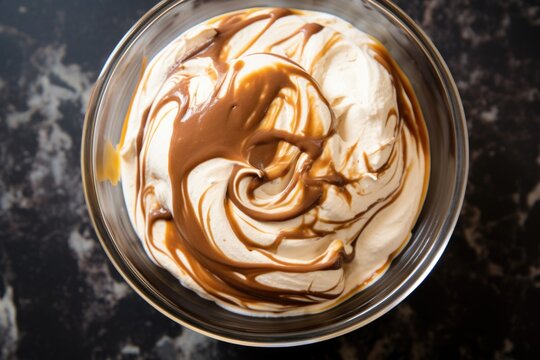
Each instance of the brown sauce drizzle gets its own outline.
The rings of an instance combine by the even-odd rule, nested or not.
[[[260,33],[242,47],[240,54],[248,50],[276,20],[295,13],[287,9],[273,9],[266,13],[252,16],[252,11],[240,12],[224,17],[213,24],[217,33],[211,40],[182,59],[170,71],[171,75],[189,59],[206,57],[212,60],[218,73],[218,86],[211,99],[194,109],[189,108],[189,79],[184,80],[161,99],[153,110],[147,109],[143,116],[136,142],[138,160],[136,185],[137,195],[146,220],[148,248],[156,248],[153,244],[152,228],[157,221],[165,221],[167,255],[207,293],[224,302],[248,307],[252,304],[261,303],[277,304],[286,309],[316,304],[344,295],[331,289],[323,291],[305,290],[290,290],[268,286],[256,280],[258,276],[275,271],[298,273],[338,269],[354,258],[354,251],[347,255],[343,248],[338,249],[325,261],[321,261],[324,254],[305,264],[290,263],[274,256],[283,240],[310,239],[315,241],[333,232],[315,229],[318,217],[293,229],[283,229],[271,244],[262,246],[244,234],[233,213],[233,206],[252,219],[267,222],[284,221],[306,214],[317,207],[324,199],[329,187],[334,187],[350,205],[352,196],[347,186],[359,180],[346,178],[321,156],[326,142],[335,132],[333,126],[324,134],[311,112],[302,136],[275,129],[265,130],[259,128],[276,98],[286,103],[293,100],[283,98],[283,89],[298,91],[291,77],[304,78],[332,111],[314,79],[298,65],[282,56],[278,66],[269,66],[245,76],[240,80],[238,76],[245,63],[240,59],[231,67],[224,59],[227,55],[229,39],[246,27],[259,21],[267,21]],[[249,263],[236,261],[224,255],[214,241],[215,234],[209,234],[201,223],[201,209],[194,209],[188,198],[187,177],[196,166],[212,158],[226,158],[237,162],[230,177],[225,200],[225,213],[234,233],[247,249],[258,252],[271,259],[273,263]],[[176,102],[179,110],[174,122],[169,154],[169,171],[173,193],[173,209],[157,208],[147,212],[144,197],[154,190],[146,188],[144,176],[145,156],[141,152],[153,115],[169,102]],[[390,112],[386,121],[393,115],[407,127],[426,157],[427,171],[429,175],[428,138],[421,112],[413,90],[407,79],[384,47],[377,43],[371,46],[375,58],[392,75],[398,98],[398,108]],[[248,206],[238,197],[240,181],[249,181],[247,200],[254,201],[254,192],[266,183],[284,176],[290,176],[287,185],[279,196],[284,201],[293,190],[298,201],[284,211],[273,212],[257,210],[255,206]],[[404,166],[391,175],[401,177],[398,187],[388,195],[372,204],[364,211],[345,221],[325,221],[338,229],[349,227],[362,216],[375,209],[375,213],[363,226],[353,239],[352,248],[360,234],[375,215],[395,201],[403,189],[409,170]],[[303,39],[302,50],[312,36],[323,30],[323,26],[310,22],[274,44],[279,45],[298,35]],[[387,162],[375,170],[364,153],[364,159],[370,173],[381,174],[389,169],[399,150],[404,153],[403,164],[407,164],[406,143],[402,134],[402,149],[393,148]],[[291,155],[289,164],[272,167],[280,150]],[[339,40],[333,35],[316,58],[321,57]],[[313,176],[314,169],[322,166],[332,168],[325,175]],[[239,173],[245,167],[257,170]],[[304,154],[303,163],[299,164],[300,154]],[[186,263],[177,255],[183,253]],[[427,185],[427,174],[424,189]]]

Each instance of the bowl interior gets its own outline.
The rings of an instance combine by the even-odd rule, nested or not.
[[[83,141],[83,174],[88,205],[98,234],[110,258],[129,283],[150,303],[173,319],[208,335],[237,343],[275,345],[298,344],[336,336],[371,321],[386,312],[410,293],[427,274],[442,252],[453,228],[462,201],[467,165],[467,141],[460,101],[451,78],[437,54],[414,26],[391,5],[384,2],[337,0],[286,1],[230,0],[226,1],[171,1],[158,4],[123,39],[107,63],[98,81],[88,110]],[[119,140],[123,121],[140,73],[143,57],[150,59],[174,38],[193,25],[211,17],[233,10],[258,6],[281,6],[328,12],[344,18],[360,29],[378,38],[389,50],[410,80],[420,101],[429,132],[431,152],[431,178],[425,204],[410,241],[385,274],[371,286],[338,306],[320,314],[274,319],[242,316],[228,311],[184,288],[166,271],[153,264],[146,254],[130,223],[121,188],[96,179],[96,164],[103,160],[106,140],[116,144]]]

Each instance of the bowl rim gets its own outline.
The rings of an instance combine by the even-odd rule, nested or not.
[[[98,108],[109,78],[122,55],[143,28],[147,26],[157,16],[175,6],[189,0],[162,0],[143,15],[128,31],[117,44],[107,59],[97,79],[91,94],[84,119],[81,146],[81,170],[83,189],[86,204],[94,230],[106,254],[116,269],[133,290],[155,309],[177,323],[199,333],[215,339],[239,345],[267,347],[294,346],[303,345],[326,340],[351,332],[375,320],[385,314],[396,306],[418,287],[431,271],[445,250],[458,220],[464,199],[469,167],[469,153],[468,134],[464,111],[458,89],[447,65],[433,43],[421,28],[400,8],[388,0],[363,0],[376,8],[401,26],[402,30],[414,39],[430,63],[445,91],[446,98],[449,102],[451,113],[457,138],[461,140],[456,142],[456,179],[453,199],[446,218],[438,234],[439,240],[433,244],[433,248],[422,260],[422,266],[417,266],[392,293],[377,304],[378,308],[374,313],[359,321],[354,317],[346,320],[341,328],[318,336],[306,336],[303,332],[294,340],[245,340],[207,330],[177,316],[168,310],[161,298],[150,289],[142,285],[143,281],[122,258],[121,253],[113,241],[106,241],[113,237],[101,214],[98,204],[96,187],[93,181],[94,175],[93,163],[94,157],[92,151],[94,126]]]

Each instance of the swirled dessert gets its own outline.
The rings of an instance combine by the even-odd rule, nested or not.
[[[376,280],[408,241],[425,197],[429,173],[429,145],[424,121],[412,87],[387,50],[378,41],[339,18],[325,13],[275,8],[255,8],[225,14],[188,29],[145,65],[128,112],[120,145],[122,187],[131,220],[150,258],[176,276],[184,286],[232,311],[257,316],[284,316],[320,312],[341,302]]]

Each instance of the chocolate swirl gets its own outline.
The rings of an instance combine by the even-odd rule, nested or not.
[[[368,283],[383,270],[408,238],[426,191],[428,168],[428,141],[421,113],[412,88],[384,47],[334,16],[284,9],[249,9],[218,17],[183,35],[147,66],[133,101],[128,120],[126,141],[122,146],[122,180],[131,217],[152,259],[178,276],[186,286],[228,308],[253,314],[275,315],[319,311],[338,302]],[[349,94],[327,80],[337,80],[355,85],[354,81],[368,81],[376,91],[364,90]],[[386,222],[402,221],[383,241]],[[394,219],[403,213],[392,209],[396,206],[410,213],[404,221]],[[355,79],[361,65],[365,66],[360,74],[370,74],[368,79]],[[381,103],[370,104],[375,95],[382,98]],[[169,63],[161,73],[155,69]],[[352,79],[339,77],[351,73]]]

